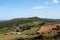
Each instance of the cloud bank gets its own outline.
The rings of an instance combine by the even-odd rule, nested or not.
[[[53,0],[53,1],[56,5],[59,1],[60,0]]]
[[[37,6],[32,8],[33,10],[37,10],[49,8],[50,7],[41,6]]]

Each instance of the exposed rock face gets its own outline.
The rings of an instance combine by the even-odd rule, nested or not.
[[[58,28],[56,26],[58,25],[60,28],[60,23],[55,23],[57,24],[49,24],[42,26],[38,32],[39,33],[44,33],[55,32],[59,32],[60,30],[56,31],[58,30],[51,30],[54,28]]]

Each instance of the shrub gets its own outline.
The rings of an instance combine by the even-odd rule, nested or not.
[[[40,27],[34,27],[29,30],[24,31],[20,34],[29,35],[36,35],[39,28]]]

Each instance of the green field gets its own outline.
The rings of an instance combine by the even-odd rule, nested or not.
[[[36,36],[37,36],[36,31],[40,28],[37,27],[35,27],[29,30],[23,31],[22,34],[18,35],[19,34],[10,34],[12,33],[4,34],[0,34],[0,40],[16,40],[20,38],[32,38]]]

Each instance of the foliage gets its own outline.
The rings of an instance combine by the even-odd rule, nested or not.
[[[60,30],[60,26],[57,25],[56,28],[51,29],[53,30]]]
[[[36,35],[39,28],[40,27],[33,27],[32,29],[28,30],[22,32],[22,35]]]
[[[43,37],[48,38],[52,38],[57,35],[55,34],[57,33],[52,32],[51,33],[43,34],[42,35]]]
[[[41,26],[42,26],[46,23],[54,22],[56,21],[45,19],[44,19],[36,17],[33,17],[29,18],[18,18],[4,21],[0,22],[0,34],[1,32],[0,36],[0,40],[11,40],[9,39],[14,40],[17,38],[26,38],[35,37],[33,36],[38,35],[37,32]],[[21,32],[21,35],[17,35],[16,33],[16,35],[12,35],[11,32]],[[52,33],[51,34],[47,34],[46,37],[50,37],[49,38],[54,36],[56,34]]]

